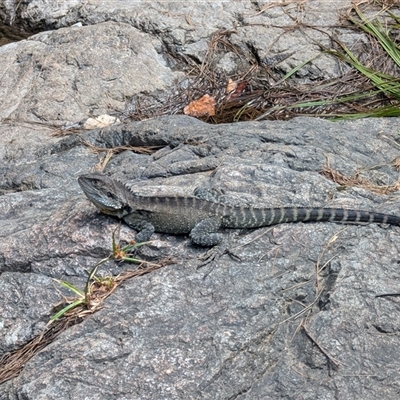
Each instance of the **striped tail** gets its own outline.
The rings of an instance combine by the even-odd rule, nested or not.
[[[289,222],[325,222],[323,221],[360,224],[369,223],[380,223],[400,226],[400,216],[386,214],[373,212],[334,208],[307,208],[293,207],[271,208],[254,208],[234,207],[231,214],[223,218],[223,225],[228,228],[252,228],[272,225]]]

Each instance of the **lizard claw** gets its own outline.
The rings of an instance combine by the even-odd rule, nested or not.
[[[241,261],[241,258],[230,250],[229,247],[228,243],[224,243],[214,247],[209,250],[201,256],[199,258],[202,262],[197,266],[197,270],[209,264],[219,260],[224,254],[228,254],[230,257],[236,261]]]
[[[218,260],[222,255],[226,253],[226,249],[218,249],[215,247],[209,250],[201,256],[199,258],[201,262],[196,268],[197,270],[213,262]]]

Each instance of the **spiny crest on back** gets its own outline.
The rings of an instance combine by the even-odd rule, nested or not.
[[[128,181],[124,183],[117,178],[114,180],[115,185],[119,187],[118,192],[119,193],[124,193],[127,201],[129,202],[129,199],[139,198],[142,197],[146,197],[137,193],[132,190],[133,184],[132,186],[128,185]]]

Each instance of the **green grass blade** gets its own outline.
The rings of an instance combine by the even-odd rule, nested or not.
[[[316,54],[318,55],[314,56],[307,60],[301,63],[288,72],[279,82],[279,83],[283,82],[289,78],[297,72],[307,64],[309,63],[318,57],[319,57],[320,54]]]
[[[92,269],[90,272],[86,281],[84,295],[84,297],[87,304],[89,302],[90,290],[90,285],[92,280],[96,280],[95,277],[95,275],[99,266],[106,262],[110,259],[110,257],[106,257],[98,262]]]
[[[381,22],[377,19],[371,21],[360,11],[358,7],[354,7],[357,13],[362,22],[361,24],[353,19],[349,19],[354,23],[366,32],[370,34],[376,38],[382,47],[386,52],[399,67],[400,65],[400,49],[392,39],[390,38],[389,33],[383,26]]]
[[[378,117],[400,117],[400,107],[392,106],[387,107],[383,107],[366,112],[362,113],[346,114],[324,114],[323,116],[328,118],[328,119],[337,121],[338,120],[347,120],[363,118]]]
[[[122,261],[126,261],[136,263],[143,263],[144,261],[139,259],[128,257],[122,257],[121,259]]]
[[[155,241],[148,241],[146,242],[136,243],[127,245],[127,246],[121,248],[122,251],[126,253],[130,252],[130,251],[134,250],[139,247],[153,243]]]
[[[85,296],[84,292],[70,283],[66,281],[55,279],[54,280],[56,281],[62,286],[70,290],[79,296],[79,297],[84,298]]]
[[[336,51],[328,51],[328,53],[333,54],[344,61],[351,65],[361,73],[367,77],[372,83],[375,86],[381,91],[385,93],[389,93],[397,99],[400,99],[400,79],[396,77],[376,71],[364,66],[346,46],[342,42],[341,45],[346,54],[346,55],[340,53]]]
[[[62,316],[71,309],[72,309],[83,303],[83,299],[79,299],[68,305],[58,312],[52,316],[51,315],[51,320],[56,320]]]

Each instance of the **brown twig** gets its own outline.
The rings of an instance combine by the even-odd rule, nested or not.
[[[329,354],[329,352],[323,348],[321,344],[317,341],[309,331],[305,325],[306,324],[302,324],[302,328],[305,333],[309,338],[325,356],[332,365],[337,369],[341,366],[341,362],[339,361]]]

